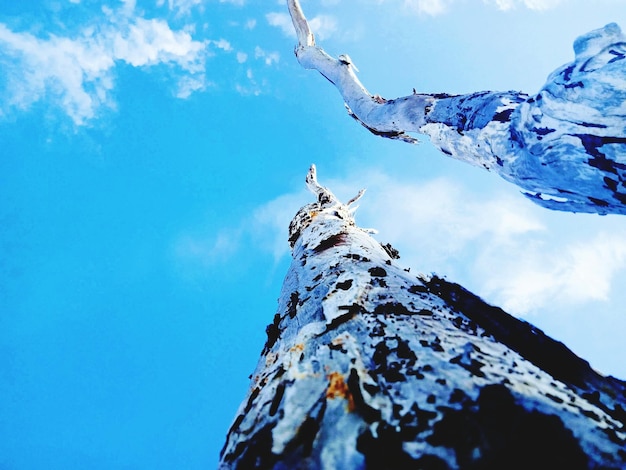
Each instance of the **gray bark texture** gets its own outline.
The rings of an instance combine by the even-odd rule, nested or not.
[[[221,456],[220,469],[626,469],[626,382],[601,375],[561,343],[549,338],[540,330],[488,304],[460,286],[436,276],[415,276],[398,264],[398,251],[371,238],[370,232],[356,227],[351,205],[363,193],[344,205],[327,189],[318,184],[313,166],[307,177],[307,184],[318,200],[302,208],[291,222],[289,238],[293,259],[285,280],[274,320],[267,328],[267,339],[248,391],[229,431]]]
[[[626,214],[626,38],[616,23],[580,36],[574,43],[575,60],[551,73],[544,87],[534,95],[513,91],[499,92],[487,91],[461,95],[416,93],[395,99],[384,99],[367,91],[355,75],[355,68],[347,54],[334,59],[318,46],[297,0],[287,0],[288,6],[299,41],[295,53],[303,68],[318,70],[338,89],[351,115],[376,135],[411,142],[417,141],[410,133],[428,135],[433,145],[446,155],[489,170],[516,185],[534,202],[549,209],[604,214]]]

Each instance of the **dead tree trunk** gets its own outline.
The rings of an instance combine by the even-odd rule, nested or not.
[[[397,264],[398,253],[390,246],[378,243],[366,231],[355,226],[351,205],[362,193],[344,206],[330,191],[318,184],[313,166],[306,180],[318,201],[302,208],[291,223],[289,239],[294,256],[280,296],[278,312],[267,329],[268,338],[251,381],[251,387],[238,412],[221,453],[220,469],[287,468],[318,469],[391,469],[412,468],[435,469],[626,469],[626,383],[599,375],[562,344],[547,337],[541,331],[484,302],[461,287],[437,277],[415,277]]]
[[[552,72],[543,88],[534,96],[515,91],[501,92],[488,91],[462,95],[412,93],[408,96],[388,100],[368,92],[355,75],[355,68],[347,54],[334,59],[318,46],[297,0],[288,0],[289,9],[298,37],[296,56],[304,68],[317,70],[336,86],[343,98],[350,114],[373,133],[382,136],[412,142],[417,140],[408,133],[426,134],[444,154],[494,172],[521,188],[530,199],[546,208],[575,212],[609,213],[626,214],[626,38],[615,23],[577,38],[574,45],[575,61]]]

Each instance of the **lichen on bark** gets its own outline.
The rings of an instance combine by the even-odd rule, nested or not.
[[[516,319],[458,286],[441,278],[410,275],[384,246],[355,224],[353,209],[318,183],[313,166],[306,181],[318,200],[301,208],[289,227],[293,259],[286,277],[273,323],[268,328],[268,339],[221,454],[220,469],[279,468],[334,469],[415,468],[463,469],[470,468],[624,468],[626,464],[626,383],[597,373],[583,360],[533,326]]]

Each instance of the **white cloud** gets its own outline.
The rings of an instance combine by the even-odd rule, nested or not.
[[[366,224],[386,227],[385,236],[391,240],[405,238],[434,242],[444,239],[448,241],[455,240],[460,247],[469,240],[480,238],[486,234],[502,243],[517,235],[532,232],[543,231],[544,227],[540,220],[526,209],[528,205],[524,199],[501,195],[485,200],[467,195],[463,187],[451,179],[443,178],[417,183],[401,182],[377,171],[372,171],[352,176],[354,182],[347,186],[345,182],[337,181],[328,181],[328,186],[334,188],[335,192],[349,194],[355,192],[359,185],[368,188],[368,198],[359,211],[359,217]],[[450,243],[446,243],[450,249]]]
[[[105,10],[106,16],[100,24],[84,27],[75,37],[63,37],[52,35],[42,38],[26,32],[14,32],[0,23],[0,48],[5,51],[4,68],[6,88],[3,92],[5,96],[2,112],[6,114],[11,109],[27,109],[34,103],[48,97],[63,109],[77,125],[84,124],[95,116],[102,106],[114,107],[114,103],[110,94],[113,87],[113,72],[117,63],[126,63],[135,67],[148,67],[165,64],[181,76],[175,95],[186,98],[192,91],[204,89],[206,80],[204,74],[206,51],[206,44],[193,39],[187,31],[173,31],[165,21],[131,16],[134,3],[129,1],[118,11]],[[225,45],[218,41],[218,47]]]
[[[176,12],[178,16],[188,15],[194,7],[202,4],[202,0],[167,0],[168,8],[172,11]],[[165,0],[157,0],[157,6],[161,6],[165,4]]]
[[[189,15],[194,8],[199,7],[202,12],[203,7],[206,2],[203,0],[167,0],[167,3],[169,10],[174,12],[178,16]],[[237,6],[242,6],[245,4],[245,0],[220,0],[219,3],[231,4]],[[166,2],[166,0],[157,0],[157,6],[162,7]]]
[[[175,96],[180,99],[186,99],[190,97],[194,92],[201,91],[211,86],[215,86],[215,83],[207,81],[204,76],[200,77],[187,76],[183,76],[178,80],[177,89],[175,93]]]
[[[239,83],[241,82],[235,84],[235,89],[240,95],[247,96],[259,96],[262,92],[263,88],[267,85],[267,81],[263,80],[259,83],[256,78],[252,69],[253,68],[247,68],[245,74],[246,79],[246,83]]]
[[[563,0],[483,0],[483,3],[494,6],[499,9],[505,11],[513,9],[517,7],[524,7],[533,10],[541,11],[553,8],[563,2]],[[434,16],[446,13],[451,9],[457,0],[404,0],[404,6],[418,13]],[[388,2],[390,0],[380,0]]]
[[[356,215],[358,226],[379,228],[378,240],[391,243],[402,253],[400,263],[426,273],[433,272],[447,276],[473,290],[476,294],[514,314],[531,314],[558,306],[565,308],[593,302],[602,302],[612,296],[617,276],[626,272],[626,222],[618,218],[592,218],[598,229],[597,233],[580,233],[566,224],[586,224],[590,219],[582,214],[556,214],[534,205],[519,195],[495,193],[478,196],[468,193],[460,183],[444,178],[418,183],[401,182],[378,172],[351,174],[350,182],[339,180],[322,181],[341,199],[348,199],[362,187],[367,187],[368,191]],[[298,208],[313,199],[302,191],[282,196],[262,206],[254,215],[260,226],[256,233],[271,233],[272,240],[262,242],[266,246],[271,246],[275,258],[287,254],[286,227]]]
[[[547,10],[555,7],[560,4],[563,0],[482,0],[488,4],[494,4],[499,9],[504,11],[512,9],[518,6],[522,6],[532,10],[542,11],[543,10]]]
[[[590,216],[581,214],[555,214],[530,204],[517,195],[492,194],[481,197],[470,195],[459,184],[447,179],[439,179],[419,184],[400,184],[380,175],[377,179],[370,174],[367,181],[373,182],[374,201],[362,204],[361,215],[364,225],[380,228],[380,237],[402,247],[400,251],[409,264],[427,272],[435,270],[445,275],[450,268],[454,274],[463,277],[482,295],[511,313],[528,314],[550,306],[553,302],[566,306],[608,299],[615,275],[626,268],[626,224],[619,219],[593,218],[600,230],[597,234],[580,234],[555,222],[559,217],[575,224]],[[611,236],[604,234],[602,227],[610,227],[614,220],[616,229]]]
[[[496,299],[505,310],[522,313],[528,313],[555,303],[571,306],[590,301],[608,301],[617,274],[626,269],[626,229],[623,233],[610,235],[602,232],[595,236],[583,239],[566,240],[561,244],[555,246],[536,243],[530,244],[521,252],[512,253],[508,259],[504,259],[496,269],[491,265],[492,276],[485,283],[485,292]]]
[[[418,12],[434,16],[444,13],[447,11],[450,0],[406,0],[405,4],[414,9]]]
[[[322,40],[330,38],[338,29],[336,19],[329,15],[318,15],[308,20],[310,26],[317,39]],[[295,39],[296,36],[294,28],[290,17],[288,13],[280,12],[272,12],[267,14],[266,15],[266,19],[270,25],[281,29],[284,34]]]
[[[282,30],[285,35],[295,38],[296,36],[290,16],[286,13],[282,12],[272,12],[265,15],[268,23],[272,26],[277,27]]]
[[[330,38],[337,30],[337,22],[335,18],[329,15],[318,15],[313,17],[309,22],[311,29],[315,35],[319,40],[324,40]]]
[[[209,41],[210,44],[226,52],[231,52],[233,49],[232,44],[231,46],[230,42],[225,39],[221,39],[217,40]]]
[[[255,59],[262,59],[267,66],[271,65],[279,62],[280,58],[280,54],[276,51],[268,52],[264,50],[259,46],[255,46]]]
[[[246,53],[242,52],[237,52],[236,56],[237,62],[241,64],[246,62],[248,58],[248,56]]]
[[[186,264],[195,264],[204,267],[228,260],[240,247],[241,231],[239,230],[224,229],[213,236],[207,236],[187,234],[180,235],[178,239],[174,242],[174,255],[177,260]]]
[[[288,234],[289,223],[300,208],[304,205],[312,201],[310,194],[305,189],[298,192],[282,195],[272,200],[256,209],[253,214],[253,223],[248,226],[253,227],[254,233],[260,238],[256,241],[262,247],[269,250],[276,261],[289,253]]]
[[[210,234],[203,229],[190,229],[180,234],[173,242],[173,255],[177,263],[188,270],[197,267],[203,268],[220,263],[227,263],[235,257],[246,245],[253,244],[254,248],[272,256],[276,262],[289,253],[288,230],[289,223],[299,208],[310,201],[310,194],[304,189],[296,193],[285,194],[260,206],[253,211],[252,215],[243,220],[235,227],[224,227],[216,231],[212,229]]]

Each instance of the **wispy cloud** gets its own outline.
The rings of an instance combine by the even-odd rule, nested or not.
[[[499,9],[505,11],[520,7],[538,11],[550,9],[555,7],[565,0],[483,0],[483,3],[494,6]],[[403,0],[404,6],[420,14],[424,14],[434,16],[440,15],[449,12],[453,7],[457,0]],[[390,0],[381,0],[385,2]]]
[[[319,40],[324,40],[329,38],[338,31],[337,21],[333,16],[327,15],[317,15],[308,20],[310,26],[313,32]],[[286,35],[293,38],[296,37],[292,22],[289,14],[282,12],[271,12],[266,15],[266,19],[270,25],[279,28]]]
[[[401,263],[427,273],[436,272],[473,289],[477,294],[515,314],[530,314],[557,306],[564,308],[591,302],[601,302],[612,296],[617,277],[626,271],[626,223],[620,219],[594,218],[599,228],[597,233],[580,233],[553,220],[555,214],[534,206],[520,196],[497,193],[477,195],[469,194],[461,184],[446,178],[416,183],[402,182],[378,172],[363,172],[345,180],[324,181],[339,197],[348,198],[361,187],[367,187],[368,191],[357,214],[357,224],[379,229],[378,239],[393,244],[402,254]],[[271,246],[274,257],[287,256],[286,227],[299,207],[312,199],[304,191],[281,196],[256,210],[257,233],[266,233],[270,238],[264,241],[264,246]],[[560,217],[573,219],[582,215],[566,214]]]
[[[441,14],[446,12],[452,0],[405,0],[405,4],[420,13],[426,14],[434,16]]]
[[[241,235],[241,231],[237,229],[224,229],[216,234],[209,236],[205,236],[193,234],[182,234],[174,243],[174,255],[178,260],[189,264],[198,265],[204,267],[229,260],[239,247]]]
[[[13,32],[5,25],[0,23],[0,47],[4,52],[5,89],[0,91],[3,95],[2,112],[6,114],[12,109],[26,110],[34,103],[46,98],[62,108],[77,125],[83,125],[95,116],[101,107],[115,107],[111,94],[114,84],[114,70],[117,64],[124,63],[136,67],[168,66],[178,83],[175,95],[183,98],[206,87],[205,64],[207,53],[207,43],[194,40],[187,31],[173,31],[165,20],[149,19],[133,15],[133,2],[128,2],[116,11],[104,9],[105,15],[98,23],[82,28],[76,35],[64,37],[51,34],[39,37],[27,32]],[[226,50],[226,43],[222,40],[215,43],[217,47]]]
[[[495,5],[499,9],[504,11],[513,9],[517,7],[524,7],[533,10],[541,11],[553,8],[560,4],[564,0],[482,0],[486,3]]]
[[[189,15],[195,8],[199,8],[202,11],[206,2],[202,0],[157,0],[156,4],[160,7],[166,4],[170,11],[174,12],[178,16],[184,16]],[[245,0],[219,0],[219,3],[231,4],[237,6],[242,6],[245,4]]]
[[[262,205],[255,210],[252,217],[252,221],[250,225],[258,236],[259,245],[270,251],[276,261],[277,260],[289,254],[288,235],[288,228],[290,222],[300,208],[311,201],[311,195],[304,189],[293,193],[282,195]]]
[[[280,58],[280,54],[276,51],[272,51],[270,52],[266,51],[259,46],[255,46],[255,59],[260,59],[268,66],[279,62]]]
[[[508,258],[502,259],[498,265],[483,266],[482,273],[490,269],[491,275],[485,279],[484,289],[486,294],[497,300],[504,308],[515,312],[528,313],[554,303],[571,306],[590,301],[607,301],[614,286],[616,276],[626,269],[626,229],[621,233],[608,234],[603,232],[587,238],[565,240],[560,244],[547,246],[538,242],[528,243],[526,249],[521,252],[514,252]]]
[[[236,258],[242,250],[249,246],[254,246],[255,251],[271,256],[277,262],[289,253],[288,234],[289,223],[299,208],[310,201],[310,194],[303,188],[301,191],[282,195],[256,208],[251,215],[240,221],[236,226],[224,227],[218,229],[212,228],[210,231],[191,227],[181,233],[173,242],[172,249],[175,261],[184,271],[207,267],[229,262]]]
[[[192,10],[194,8],[202,4],[202,0],[167,0],[167,4],[168,8],[175,13],[180,16],[188,15]],[[165,0],[157,0],[157,6],[163,6],[166,2]]]

